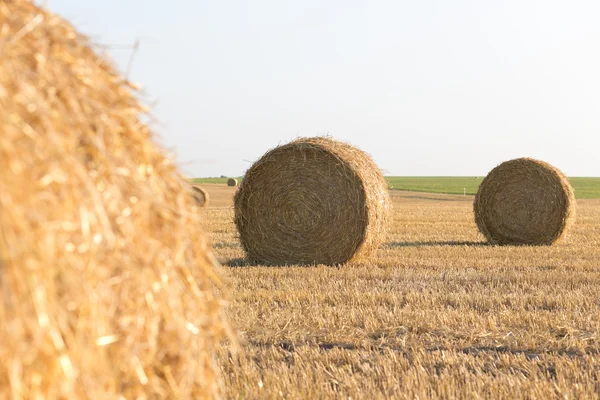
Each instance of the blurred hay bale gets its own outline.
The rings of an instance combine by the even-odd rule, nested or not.
[[[139,119],[143,110],[123,79],[89,47],[87,39],[76,32],[69,23],[25,0],[0,2],[0,322],[0,398],[92,398],[211,398],[220,394],[220,381],[213,354],[220,339],[227,331],[215,285],[219,283],[214,260],[196,213],[192,213],[194,199],[186,194],[187,183],[154,142],[150,131]]]
[[[238,185],[238,181],[237,180],[233,178],[229,178],[227,182],[227,185],[230,187],[234,187]]]
[[[575,217],[575,202],[573,189],[565,176],[557,169],[547,163],[529,158],[519,158],[502,163],[491,171],[484,179],[480,186],[474,202],[475,219],[479,229],[491,244],[508,245],[551,245],[565,236]]]
[[[208,192],[204,189],[198,186],[192,185],[193,196],[197,203],[199,207],[207,207],[209,202],[209,196]]]
[[[234,198],[235,222],[240,235],[241,243],[249,259],[262,263],[275,265],[290,264],[336,264],[363,259],[369,256],[385,237],[391,205],[387,185],[378,167],[367,154],[350,145],[327,138],[302,138],[269,151],[248,170]]]

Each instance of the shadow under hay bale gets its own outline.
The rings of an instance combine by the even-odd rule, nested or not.
[[[237,179],[231,178],[229,178],[227,182],[227,185],[230,187],[234,187],[238,185],[238,183]]]
[[[192,186],[193,196],[199,207],[207,207],[209,203],[209,196],[208,192],[204,189],[200,187],[196,186]]]
[[[248,170],[234,198],[235,220],[242,246],[250,260],[270,265],[303,264],[337,264],[364,259],[370,255],[385,238],[391,206],[387,185],[378,167],[367,154],[348,144],[325,138],[306,138],[297,140],[269,151]]]
[[[575,202],[573,190],[567,179],[558,169],[544,162],[528,158],[521,158],[504,162],[492,170],[481,183],[474,202],[475,219],[479,229],[491,244],[508,245],[551,245],[565,236],[575,217]]]
[[[87,41],[63,20],[25,0],[0,3],[0,288],[0,398],[92,398],[212,398],[220,393],[220,380],[213,355],[227,328],[216,291],[217,267],[196,214],[191,212],[194,200],[188,193],[187,183],[151,139],[151,131],[138,119],[143,112],[127,83],[115,73],[111,65],[94,54]]]

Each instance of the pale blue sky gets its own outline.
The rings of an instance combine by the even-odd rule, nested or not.
[[[158,101],[152,112],[163,124],[155,127],[164,145],[176,153],[178,163],[188,176],[240,175],[268,149],[299,136],[328,134],[351,143],[370,153],[387,175],[484,175],[497,164],[513,157],[530,156],[548,161],[572,176],[600,176],[600,2],[596,0],[411,1],[305,0],[206,1],[198,0],[107,0],[101,1],[47,0],[48,7],[65,17],[100,44],[114,45],[133,44],[139,37],[141,42],[130,77],[145,89],[148,99]],[[124,71],[132,50],[113,48],[109,52]]]

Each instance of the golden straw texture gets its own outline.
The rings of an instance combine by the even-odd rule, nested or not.
[[[236,179],[232,178],[230,178],[229,180],[228,178],[227,184],[228,186],[233,187],[237,186],[238,185],[238,181]]]
[[[124,80],[89,48],[88,41],[63,20],[25,0],[0,1],[0,337],[0,398],[46,399],[169,398],[212,398],[220,394],[220,381],[213,354],[220,338],[227,332],[220,300],[216,296],[216,265],[202,230],[187,183],[153,142],[150,130],[138,119],[143,111]]]
[[[199,207],[207,207],[209,202],[209,195],[207,191],[200,187],[196,186],[192,186],[192,194]]]
[[[367,154],[348,144],[327,138],[302,138],[269,151],[247,171],[234,198],[235,210],[235,222],[240,235],[241,244],[250,260],[272,265],[297,264],[336,264],[360,260],[369,256],[385,237],[391,205],[387,185],[378,167]]]
[[[480,186],[474,202],[475,219],[479,229],[491,244],[508,245],[551,245],[565,236],[575,217],[575,202],[573,190],[566,177],[556,168],[544,162],[528,158],[521,158],[504,162],[492,170],[485,178]]]

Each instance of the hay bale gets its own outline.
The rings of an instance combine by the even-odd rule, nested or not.
[[[240,235],[241,243],[249,259],[262,263],[274,265],[291,264],[337,264],[363,259],[373,252],[384,238],[387,227],[391,203],[386,183],[379,169],[369,156],[351,145],[325,138],[302,138],[269,151],[248,170],[234,198],[235,222]]]
[[[233,178],[229,178],[227,182],[227,185],[230,187],[234,187],[238,185],[238,181],[237,180]]]
[[[484,179],[480,186],[474,202],[475,219],[479,229],[491,244],[508,245],[550,245],[564,237],[575,217],[575,202],[573,190],[567,179],[559,170],[544,162],[528,158],[521,158],[504,162],[492,170]]]
[[[208,192],[204,189],[198,186],[192,185],[192,194],[199,207],[207,207],[209,202],[209,196]]]
[[[0,297],[0,398],[211,398],[219,393],[220,382],[213,354],[226,328],[216,291],[216,265],[202,230],[184,179],[151,138],[149,128],[139,121],[142,108],[124,80],[88,46],[88,41],[63,20],[25,0],[0,2]]]

